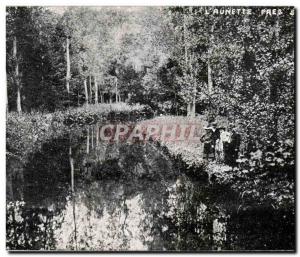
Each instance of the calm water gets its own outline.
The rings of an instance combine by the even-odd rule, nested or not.
[[[14,250],[146,250],[260,250],[294,250],[294,219],[291,210],[275,210],[270,206],[243,208],[242,200],[228,188],[208,183],[208,181],[191,178],[182,170],[157,146],[151,143],[117,144],[98,142],[97,125],[77,130],[44,144],[41,149],[30,155],[25,166],[13,159],[7,160],[7,248]]]

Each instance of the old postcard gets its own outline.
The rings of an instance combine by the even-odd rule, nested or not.
[[[293,7],[210,6],[69,7],[8,6],[6,10],[6,65],[7,71],[6,138],[6,245],[7,251],[87,251],[104,252],[117,251],[202,252],[295,251],[295,11]]]

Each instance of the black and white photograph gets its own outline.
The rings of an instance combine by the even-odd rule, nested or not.
[[[196,5],[149,6],[6,6],[5,28],[6,80],[6,137],[6,244],[7,252],[157,252],[296,252],[296,247],[296,89],[295,66],[296,9],[291,6],[203,6]]]

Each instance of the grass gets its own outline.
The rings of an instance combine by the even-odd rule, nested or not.
[[[190,167],[195,166],[203,166],[203,143],[199,142],[193,142],[186,140],[188,141],[179,141],[181,142],[175,141],[176,142],[161,141],[160,143],[168,148],[169,151],[172,156],[176,157],[180,155],[184,162]],[[160,116],[152,119],[143,121],[141,122],[142,126],[147,126],[147,124],[165,125],[167,124],[171,125],[172,124],[182,125],[189,124],[195,124],[198,128],[198,135],[202,135],[205,133],[203,128],[207,126],[207,122],[205,116],[198,116],[194,118],[182,116]]]

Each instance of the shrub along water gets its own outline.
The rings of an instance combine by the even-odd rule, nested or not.
[[[114,104],[105,104],[89,105],[77,108],[71,108],[66,111],[59,111],[51,113],[43,113],[39,112],[29,113],[24,113],[20,115],[15,112],[11,112],[7,114],[6,133],[7,142],[6,140],[7,158],[16,158],[21,160],[26,159],[27,154],[37,149],[47,140],[57,137],[78,126],[93,124],[99,121],[128,119],[135,120],[146,118],[152,115],[152,111],[149,107],[142,105],[130,105],[123,103],[118,103]]]

